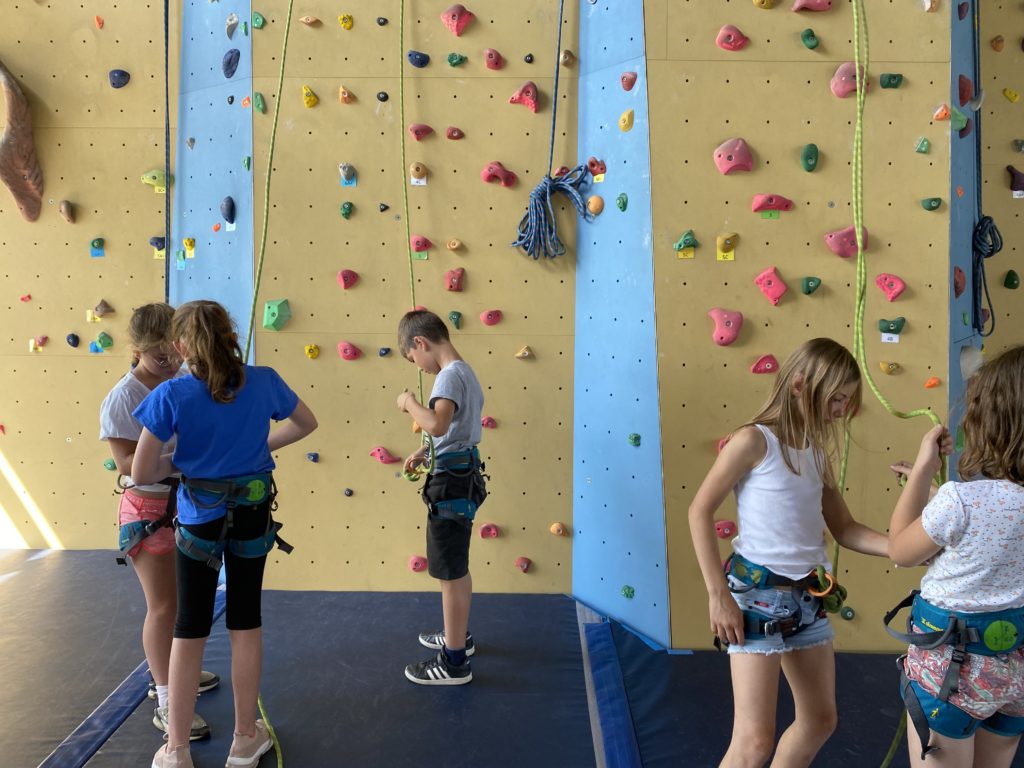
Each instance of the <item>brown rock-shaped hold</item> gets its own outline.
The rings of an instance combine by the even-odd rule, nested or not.
[[[474,14],[470,11],[461,3],[457,3],[448,7],[440,15],[441,20],[447,29],[453,33],[456,37],[460,37],[467,25],[475,18]]]
[[[990,44],[993,50],[997,52],[1001,52],[1004,48],[1005,40],[1002,35],[998,35],[991,39]]]
[[[538,90],[536,84],[532,81],[526,81],[509,99],[509,104],[521,104],[525,106],[532,112],[536,113],[538,100]]]
[[[462,292],[465,273],[465,268],[459,268],[446,271],[445,284],[446,290],[453,292]]]
[[[567,67],[572,67],[577,59],[575,55],[570,49],[566,49],[561,52],[559,59],[561,65]]]
[[[95,316],[102,317],[108,314],[114,313],[114,309],[106,300],[102,299],[95,307],[93,311]]]
[[[958,97],[960,106],[965,106],[973,97],[973,84],[970,78],[965,75],[960,75],[958,79]]]
[[[524,573],[528,572],[532,562],[529,557],[521,556],[515,559],[515,567]]]
[[[446,138],[450,140],[460,140],[465,137],[465,133],[459,128],[455,126],[448,126],[446,130]]]
[[[29,222],[37,220],[40,214],[43,188],[43,174],[37,158],[34,143],[31,112],[28,104],[15,78],[0,61],[0,83],[7,106],[6,125],[0,141],[0,179],[9,189],[23,217]]]
[[[407,129],[414,140],[420,141],[429,134],[433,133],[433,129],[429,125],[420,123],[412,123]]]
[[[638,73],[633,71],[623,72],[620,78],[620,80],[623,90],[627,91],[631,91],[637,81]]]
[[[354,94],[345,86],[343,85],[339,87],[338,96],[339,102],[345,104],[350,104],[355,98]]]
[[[75,223],[75,211],[72,203],[67,200],[61,200],[59,204],[59,212],[66,222],[71,223]]]

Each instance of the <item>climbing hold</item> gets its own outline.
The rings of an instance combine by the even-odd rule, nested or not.
[[[930,389],[939,387],[941,383],[940,379],[936,377],[931,377],[924,382],[924,387]]]
[[[633,71],[623,72],[620,78],[620,82],[624,91],[631,91],[637,81],[638,73]]]
[[[742,327],[743,321],[742,313],[715,307],[707,312],[708,316],[712,318],[715,325],[712,335],[714,343],[721,346],[727,346],[735,342]]]
[[[354,25],[354,17],[350,14],[343,14],[338,17],[339,24],[343,29],[347,31],[352,29]]]
[[[30,302],[32,298],[31,294],[24,294],[19,297],[19,300],[24,303]]]
[[[69,346],[73,348],[77,348],[80,343],[80,339],[78,335],[74,333],[69,333],[66,337],[66,342]]]
[[[465,269],[461,267],[446,271],[445,280],[446,291],[455,292],[459,292],[463,291],[463,284],[465,273]]]
[[[345,86],[343,85],[339,87],[338,95],[339,103],[348,104],[352,103],[355,99],[353,93]]]
[[[116,471],[117,468],[116,463],[113,458],[109,458],[103,461],[104,468],[110,471]]]
[[[855,92],[857,87],[857,70],[856,65],[852,62],[843,62],[836,70],[830,82],[830,88],[833,94],[839,98],[845,98]],[[860,71],[861,76],[863,76],[863,65]]]
[[[936,211],[941,205],[942,200],[938,197],[933,197],[931,198],[925,198],[920,201],[922,208],[928,211]]]
[[[751,373],[758,374],[769,374],[777,372],[779,365],[777,360],[773,354],[766,354],[757,359],[751,367]]]
[[[637,433],[630,433],[627,437],[629,444],[634,447],[639,447],[641,444],[641,435]]]
[[[1002,35],[997,35],[991,39],[990,44],[993,50],[997,52],[1001,52],[1004,48],[1005,40]]]
[[[165,248],[165,238],[161,236],[154,236],[149,239],[149,243],[155,250],[159,251],[163,251]]]
[[[173,174],[169,178],[163,168],[154,168],[141,175],[141,182],[153,187],[155,193],[165,193],[168,184],[173,184]]]
[[[817,168],[819,157],[819,151],[816,144],[811,143],[804,146],[801,152],[801,165],[806,172],[812,172]]]
[[[234,95],[228,95],[226,99],[228,105],[232,105],[234,102]]]
[[[550,533],[556,536],[567,536],[568,531],[566,525],[560,522],[553,522],[549,528]]]
[[[795,0],[791,10],[795,12],[803,10],[817,12],[822,12],[830,10],[832,6],[831,0]]]
[[[356,345],[347,341],[340,341],[337,346],[338,353],[341,358],[347,361],[355,360],[362,356],[361,349]]]
[[[557,168],[552,174],[552,178],[556,178],[564,176],[568,174],[570,170],[568,166],[562,165]]]
[[[263,328],[271,330],[278,331],[282,329],[291,317],[291,311],[289,303],[287,299],[280,300],[270,300],[265,302],[263,321]]]
[[[221,229],[221,225],[218,221],[217,223],[213,224],[211,228],[213,232],[219,232]]]
[[[804,46],[810,50],[816,49],[819,44],[819,40],[812,28],[806,28],[800,33],[801,40]]]
[[[884,293],[888,301],[893,301],[905,290],[906,286],[905,282],[900,278],[894,275],[887,273],[881,273],[876,278],[876,284]]]
[[[530,566],[532,562],[529,558],[524,556],[521,556],[515,559],[514,566],[524,573],[528,572]]]
[[[501,162],[493,161],[484,166],[479,175],[484,182],[499,181],[503,187],[511,187],[516,183],[517,177],[515,173],[505,168]]]
[[[103,29],[104,25],[104,19],[96,14],[94,17],[94,23],[97,29],[99,30]]]
[[[105,315],[114,313],[114,309],[106,300],[102,299],[95,307],[93,311],[96,317],[104,317]]]
[[[586,204],[587,210],[594,216],[600,215],[604,209],[604,201],[602,197],[598,195],[594,195],[589,197]]]
[[[446,138],[450,140],[460,140],[465,137],[465,133],[459,128],[454,126],[448,126],[446,130]]]
[[[736,522],[729,520],[718,520],[714,525],[717,537],[723,539],[731,538],[736,535],[737,529]]]
[[[802,279],[801,286],[802,293],[809,295],[813,294],[821,285],[821,279],[813,276],[807,276]]]
[[[60,214],[65,221],[69,223],[75,223],[75,211],[72,203],[67,200],[61,200],[58,209]]]
[[[724,175],[739,171],[751,171],[753,164],[752,154],[748,145],[743,138],[734,138],[728,140],[715,149],[714,156],[714,161],[720,173]]]
[[[950,119],[950,107],[944,103],[939,105],[933,113],[932,118],[935,121],[942,121]]]
[[[432,242],[425,236],[415,234],[410,236],[410,247],[412,251],[417,253],[429,251],[432,247]]]
[[[312,360],[318,358],[320,353],[320,347],[316,344],[308,344],[304,346],[304,351],[307,357]]]
[[[428,168],[422,163],[417,161],[410,165],[409,170],[410,178],[413,180],[422,182],[428,175]]]
[[[449,66],[454,67],[459,66],[467,61],[467,56],[457,53],[453,52],[448,54],[447,59]]]
[[[344,290],[351,288],[358,282],[359,278],[358,273],[350,269],[342,269],[337,274],[337,281]]]
[[[220,202],[220,212],[222,217],[228,224],[232,224],[235,222],[236,214],[236,208],[234,200],[231,196],[227,196]]]
[[[500,534],[500,529],[495,523],[484,523],[480,529],[480,538],[497,538]]]
[[[104,246],[104,238],[94,238],[90,243],[90,255],[95,258],[98,257],[102,257],[105,255]]]
[[[112,69],[108,74],[110,85],[115,89],[119,89],[127,85],[130,79],[130,73],[122,69]]]
[[[753,0],[754,6],[763,9],[771,9],[775,7],[777,0]]]
[[[721,49],[732,52],[742,50],[747,44],[749,40],[740,29],[733,25],[729,24],[722,27],[718,33],[715,42],[717,46]]]
[[[303,103],[306,108],[312,108],[316,106],[319,100],[318,97],[312,89],[307,85],[304,84],[301,86],[302,90],[302,97]]]
[[[495,49],[489,48],[484,50],[484,57],[486,68],[493,70],[500,70],[504,65],[504,60],[501,54]]]
[[[841,618],[848,621],[854,619],[856,614],[854,609],[848,606],[843,606],[839,611]]]
[[[254,110],[262,114],[266,112],[266,103],[263,94],[259,92],[254,92],[253,97],[253,106]]]
[[[904,327],[906,321],[904,317],[900,316],[892,320],[880,319],[878,323],[878,327],[881,333],[886,334],[892,334],[897,335],[901,333]]]
[[[848,258],[857,255],[856,228],[852,225],[844,229],[827,233],[824,238],[827,245],[834,254],[843,258]],[[868,232],[866,228],[862,228],[863,249],[867,250],[869,241]]]
[[[962,21],[966,18],[969,10],[969,2],[960,2],[957,7],[958,19]]]
[[[632,129],[634,122],[634,110],[631,108],[623,112],[618,121],[618,126],[622,132],[627,132]]]
[[[915,152],[923,154],[927,154],[930,150],[930,142],[926,137],[920,137],[915,147]]]
[[[1010,174],[1010,187],[1013,192],[1024,193],[1024,173],[1018,170],[1013,165],[1009,165],[1005,167]]]
[[[224,55],[222,61],[222,71],[226,79],[233,78],[240,60],[240,51],[237,49],[229,49]]]
[[[386,26],[389,22],[387,18],[385,17],[377,17],[376,19],[376,23],[380,26]]]
[[[305,15],[301,17],[300,16],[299,21],[305,25],[311,27],[320,25],[321,21],[318,17],[310,15]]]
[[[427,560],[425,557],[417,555],[413,555],[409,557],[408,566],[410,570],[416,573],[422,572],[427,569]]]
[[[1005,87],[1002,92],[1005,97],[1012,103],[1015,103],[1019,100],[1020,96],[1019,92],[1015,91],[1015,90],[1008,87]]]
[[[958,298],[963,294],[966,289],[966,275],[963,269],[959,266],[955,266],[953,276],[954,297]]]
[[[716,246],[719,252],[724,253],[729,253],[735,250],[739,237],[737,233],[726,233],[716,237]]]
[[[889,361],[879,361],[879,367],[883,374],[891,375],[900,370],[900,366],[898,363]]]
[[[249,96],[244,96],[241,103],[243,108],[247,108],[251,105],[251,100]]]
[[[752,201],[752,212],[773,211],[789,211],[793,209],[793,201],[780,195],[770,194],[756,194]]]
[[[351,216],[354,210],[354,204],[349,201],[345,201],[340,204],[339,210],[340,214],[344,219],[348,220]]]
[[[445,27],[457,37],[461,36],[465,28],[475,17],[463,4],[459,3],[450,6],[441,13],[440,17]]]
[[[377,100],[382,103],[388,101],[389,97],[388,93],[385,91],[381,91],[376,94]]]
[[[559,59],[560,64],[568,68],[573,66],[576,60],[576,55],[570,50],[566,49],[561,52]]]
[[[449,320],[455,329],[460,329],[461,325],[461,320],[462,316],[461,312],[455,311],[451,311],[448,315]]]
[[[616,205],[620,211],[624,212],[627,210],[628,202],[628,198],[626,193],[620,193],[616,198]]]
[[[776,268],[773,266],[762,271],[754,280],[755,283],[768,300],[776,307],[788,288],[785,283],[777,273]]]
[[[353,165],[347,162],[341,162],[338,167],[340,179],[341,182],[346,185],[350,185],[357,177],[357,172]]]
[[[495,418],[490,416],[485,416],[481,418],[481,426],[484,428],[493,429],[497,428],[497,422]]]
[[[388,356],[391,352],[391,348],[387,347],[382,347],[378,349],[378,356],[383,358]]]
[[[503,314],[500,310],[494,309],[496,310],[487,310],[481,313],[479,317],[482,324],[489,326],[497,325],[502,320]]]
[[[265,26],[266,20],[264,16],[260,13],[256,11],[253,11],[252,16],[252,25],[254,29],[261,29]]]
[[[524,62],[528,64],[532,64],[534,60],[534,57],[532,53],[529,53],[524,56]]]
[[[453,238],[446,241],[445,248],[450,251],[459,251],[462,247],[462,241],[456,238]]]
[[[970,78],[962,74],[958,76],[958,94],[959,106],[964,107],[973,97],[973,84]]]
[[[520,350],[515,353],[514,357],[518,359],[531,359],[535,357],[535,356],[531,348],[527,345],[521,348]]]
[[[885,89],[892,89],[899,88],[903,81],[903,75],[898,73],[881,73],[879,80],[880,86]]]
[[[514,93],[509,97],[508,102],[511,104],[521,104],[526,107],[532,112],[536,113],[538,101],[538,90],[536,84],[531,81],[527,81]]]
[[[592,156],[587,161],[588,169],[593,176],[598,176],[606,173],[606,165],[604,161]]]
[[[306,452],[306,459],[313,463],[319,463],[319,453],[315,452]]]
[[[1009,269],[1003,279],[1003,286],[1008,289],[1015,290],[1020,287],[1020,278],[1018,274],[1015,270]]]
[[[101,330],[96,339],[96,343],[104,350],[111,348],[113,344],[113,340],[109,334]]]
[[[424,68],[429,64],[430,58],[428,54],[410,49],[407,54],[408,61],[413,66],[417,68]]]
[[[949,107],[951,128],[955,131],[961,131],[968,126],[969,117],[956,107]]]
[[[629,599],[633,599],[635,596],[635,588],[630,585],[623,585],[621,589],[621,593],[624,598]]]
[[[429,134],[433,133],[433,129],[428,125],[420,123],[413,123],[408,127],[408,131],[414,140],[420,141]]]

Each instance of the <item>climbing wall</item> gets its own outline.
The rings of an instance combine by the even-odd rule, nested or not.
[[[164,166],[164,85],[162,4],[101,1],[84,4],[22,2],[6,7],[0,34],[0,58],[19,83],[31,109],[36,147],[44,178],[42,213],[34,223],[23,220],[6,188],[0,189],[0,245],[5,255],[2,272],[5,294],[0,306],[4,331],[0,345],[0,377],[4,391],[0,418],[0,547],[112,547],[116,539],[115,475],[103,467],[109,454],[98,440],[98,409],[103,396],[128,367],[126,325],[134,307],[163,297],[164,262],[156,260],[148,239],[163,232],[165,197],[139,181],[144,172]],[[119,68],[131,77],[125,86],[113,89],[108,73]],[[92,322],[86,317],[102,300],[115,310]],[[58,211],[63,200],[69,203],[75,222],[67,222]],[[172,60],[176,58],[177,25],[171,22]],[[92,347],[103,332],[113,344],[108,348]],[[3,125],[7,125],[8,96],[0,96]],[[79,341],[74,348],[65,339],[73,333]]]
[[[650,104],[654,268],[673,646],[708,646],[707,596],[693,555],[686,508],[714,459],[718,440],[746,421],[769,393],[773,374],[751,371],[769,353],[780,362],[804,339],[828,335],[853,348],[856,259],[838,257],[826,246],[825,233],[852,227],[851,166],[856,97],[836,98],[829,85],[839,65],[853,59],[851,4],[838,3],[828,12],[792,12],[788,1],[768,10],[751,3],[675,3],[653,0],[645,4]],[[938,12],[925,14],[920,3],[869,4],[870,64],[864,139],[865,225],[869,232],[865,332],[867,367],[885,398],[902,411],[928,406],[944,417],[947,409],[947,355],[950,122],[932,120],[937,107],[949,99],[950,6],[940,1]],[[866,386],[863,409],[854,424],[845,498],[857,519],[884,531],[898,492],[887,464],[912,455],[929,421],[902,422],[887,414]],[[852,621],[835,620],[840,648],[861,650],[891,648],[876,619],[917,580],[920,572],[894,573],[888,562],[843,551],[838,572],[857,614]],[[744,138],[752,152],[752,170],[720,174],[713,157],[717,147],[734,138]],[[733,344],[717,345],[710,311],[716,308],[744,314],[742,329]],[[905,280],[906,290],[892,303],[874,281],[883,271]],[[756,194],[792,199],[792,210],[752,212]],[[769,293],[781,280],[789,288],[775,306],[754,279],[773,266]],[[878,321],[906,320],[897,337],[883,340]],[[803,170],[803,149],[813,142],[819,151],[814,171]],[[880,88],[881,73],[904,75],[898,88]],[[719,519],[736,519],[731,498],[719,511]],[[699,245],[690,250],[682,237],[689,229]],[[924,198],[941,198],[937,210],[925,209]],[[724,43],[741,49],[729,51],[715,45],[720,33]],[[939,386],[924,388],[934,376]]]

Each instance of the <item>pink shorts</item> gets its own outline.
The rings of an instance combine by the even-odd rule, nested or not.
[[[139,521],[147,522],[160,519],[166,511],[167,505],[167,499],[146,498],[133,494],[130,489],[122,494],[118,512],[120,526]],[[173,528],[169,525],[161,528],[127,553],[129,557],[134,556],[138,551],[140,547],[150,553],[156,555],[163,555],[173,552],[176,546]]]

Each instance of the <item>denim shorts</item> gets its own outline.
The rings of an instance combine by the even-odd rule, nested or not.
[[[745,637],[743,645],[728,645],[728,654],[748,653],[767,654],[784,653],[829,643],[834,639],[834,633],[827,615],[821,616],[820,601],[805,590],[786,587],[752,590],[732,594],[741,610],[751,610],[769,618],[786,618],[800,614],[801,623],[809,625],[797,633],[784,638],[780,635]],[[730,586],[734,588],[749,586],[731,576],[729,576]]]

